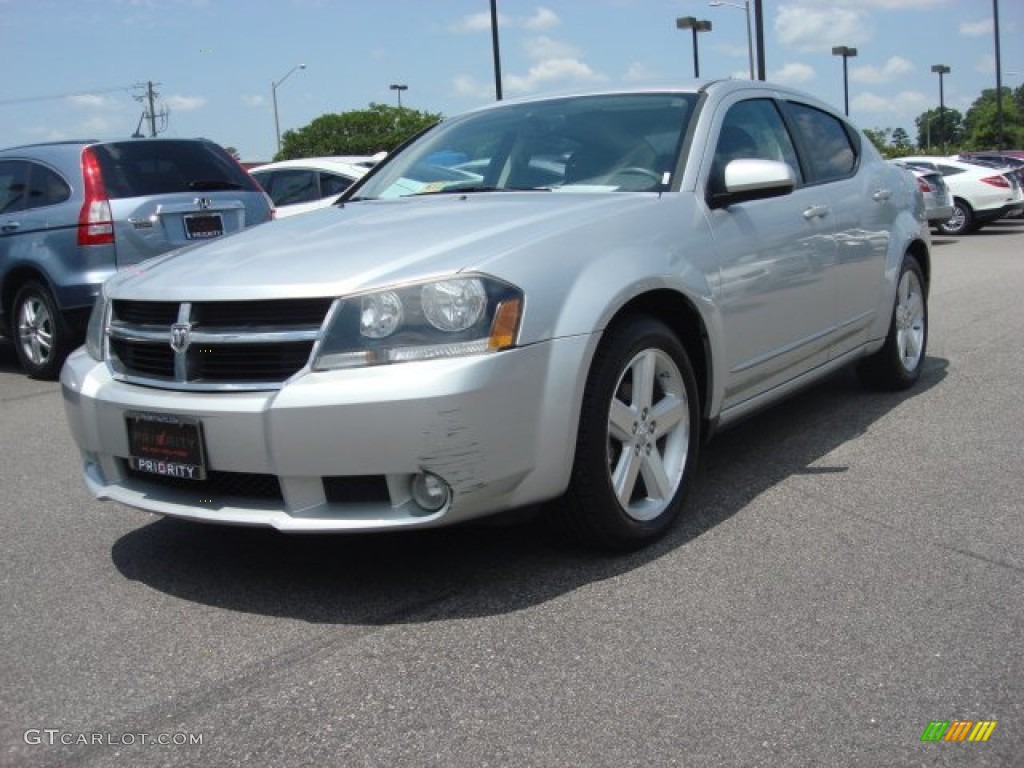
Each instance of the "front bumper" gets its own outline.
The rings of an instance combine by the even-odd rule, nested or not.
[[[84,481],[94,496],[162,514],[218,523],[269,526],[285,531],[351,531],[433,526],[457,522],[557,496],[566,488],[572,461],[580,400],[592,338],[575,336],[495,354],[322,373],[301,372],[274,392],[181,392],[132,385],[114,380],[106,365],[97,363],[81,349],[69,356],[60,379],[69,426],[82,455]],[[139,411],[197,418],[201,421],[209,481],[174,480],[129,470],[126,413]],[[416,504],[409,489],[413,476],[427,471],[443,479],[452,490],[448,504],[433,513]]]

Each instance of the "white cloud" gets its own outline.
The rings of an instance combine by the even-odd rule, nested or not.
[[[858,94],[851,99],[851,110],[858,113],[887,114],[892,115],[917,114],[931,106],[933,99],[920,92],[914,91],[905,91],[891,96],[883,96],[870,92],[863,92]]]
[[[805,2],[781,5],[775,18],[775,31],[783,45],[790,46],[802,51],[830,50],[833,45],[856,45],[870,39],[871,31],[869,23],[860,9],[835,6],[824,6],[819,3],[810,4]]]
[[[628,82],[649,82],[664,78],[661,73],[652,69],[647,65],[641,62],[632,62],[623,76],[624,80]]]
[[[534,30],[547,30],[559,25],[561,23],[559,18],[554,12],[547,8],[543,7],[539,7],[534,15],[528,18],[522,19],[521,24],[525,29]]]
[[[266,101],[263,95],[255,94],[257,95],[242,95],[241,98],[242,102],[247,106],[252,107],[258,107],[263,105]]]
[[[469,75],[461,75],[454,78],[453,84],[455,92],[461,96],[484,99],[493,99],[495,95],[494,85],[493,81],[488,83],[482,83]]]
[[[530,68],[526,76],[510,75],[504,78],[503,85],[504,89],[511,93],[528,93],[536,90],[543,86],[549,86],[557,82],[575,83],[604,81],[608,78],[595,72],[585,63],[576,59],[550,59],[539,62]]]
[[[201,97],[194,97],[175,95],[166,97],[165,101],[170,109],[180,111],[192,111],[203,107],[206,103],[206,99]]]
[[[913,72],[914,68],[913,64],[908,60],[899,56],[894,56],[889,58],[881,68],[873,66],[858,66],[850,68],[850,80],[857,82],[878,84],[889,82],[894,79]]]
[[[544,36],[527,39],[524,43],[523,47],[528,57],[533,60],[579,58],[579,50],[573,45]]]
[[[973,22],[961,22],[959,25],[959,33],[967,37],[981,37],[993,34],[994,28],[994,23],[992,18],[987,18],[982,20]]]
[[[558,26],[561,22],[557,14],[545,7],[538,7],[534,14],[530,16],[509,16],[499,13],[498,18],[499,30],[504,29],[520,28],[532,31],[542,31]],[[451,31],[459,33],[473,33],[491,30],[491,16],[489,12],[480,12],[465,16],[459,21],[448,26]]]
[[[816,78],[816,73],[814,69],[808,65],[796,62],[789,62],[772,74],[772,79],[780,83],[792,85],[805,83]],[[749,73],[744,73],[745,78]]]

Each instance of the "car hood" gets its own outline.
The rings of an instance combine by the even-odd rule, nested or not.
[[[629,193],[586,194],[551,192],[517,192],[450,195],[350,203],[258,226],[235,235],[161,256],[123,270],[105,286],[111,298],[163,301],[242,300],[344,295],[375,287],[458,272],[480,270],[501,276],[500,262],[529,246],[598,221],[604,222],[657,203],[659,194]]]

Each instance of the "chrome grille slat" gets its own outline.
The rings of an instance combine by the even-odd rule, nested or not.
[[[121,380],[163,388],[238,391],[243,390],[275,389],[306,365],[333,299],[287,299],[274,301],[204,302],[152,302],[115,300],[107,330],[110,364],[115,376]],[[179,333],[187,330],[188,344],[178,351],[171,346],[172,326],[179,326]]]

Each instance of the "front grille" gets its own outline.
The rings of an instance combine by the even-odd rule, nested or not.
[[[134,381],[160,386],[185,389],[274,389],[306,365],[325,318],[332,304],[332,298],[255,301],[178,303],[114,300],[108,329],[110,360],[115,375]]]
[[[122,460],[122,468],[125,474],[141,484],[175,489],[180,491],[195,492],[197,498],[217,501],[227,498],[278,501],[283,502],[283,496],[278,479],[275,475],[264,474],[218,471],[208,471],[207,479],[202,481],[190,480],[142,472],[131,468],[126,460]]]

